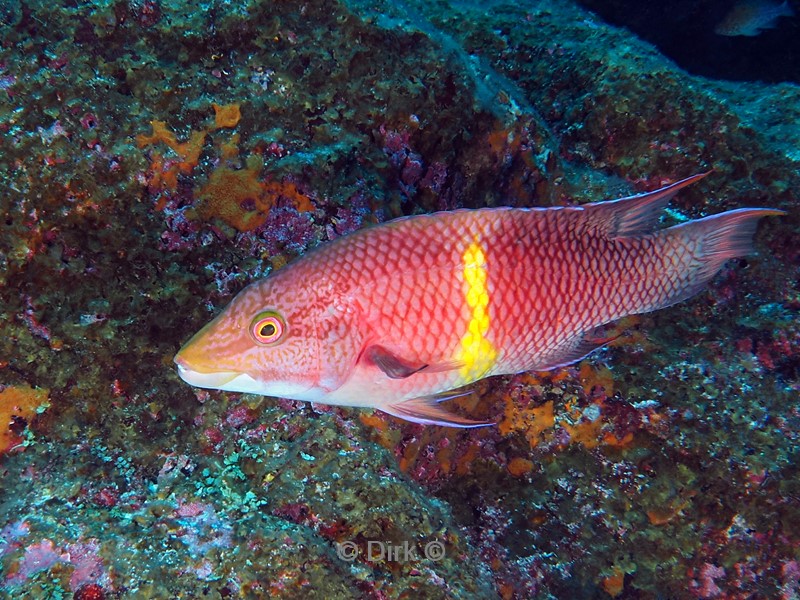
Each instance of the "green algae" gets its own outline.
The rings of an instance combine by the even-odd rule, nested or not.
[[[1,553],[3,581],[17,570],[26,546],[50,538],[61,548],[77,540],[101,540],[100,559],[120,597],[173,597],[180,594],[342,598],[353,597],[598,597],[605,578],[620,570],[627,595],[692,597],[692,582],[706,562],[725,567],[727,588],[767,596],[784,585],[780,565],[798,557],[796,414],[791,412],[797,378],[797,296],[790,259],[797,237],[796,216],[765,225],[757,241],[762,252],[719,278],[711,292],[686,305],[641,319],[651,347],[620,346],[602,358],[613,364],[617,398],[628,403],[657,401],[666,415],[660,426],[641,427],[631,447],[590,449],[566,443],[531,449],[525,437],[473,432],[483,449],[462,475],[443,474],[437,482],[398,468],[400,449],[378,446],[350,411],[327,412],[246,397],[247,418],[231,417],[241,398],[193,391],[178,380],[170,362],[175,349],[231,295],[249,277],[269,271],[272,256],[255,255],[203,222],[190,234],[169,224],[216,168],[218,147],[210,142],[163,212],[147,179],[153,156],[134,143],[154,119],[165,120],[182,141],[212,122],[211,104],[241,103],[239,159],[263,155],[263,177],[295,177],[322,199],[313,226],[319,243],[356,193],[366,194],[385,217],[444,207],[579,202],[631,191],[621,179],[657,181],[715,167],[707,182],[678,199],[677,208],[689,215],[751,203],[788,207],[797,184],[794,129],[766,126],[755,97],[772,92],[794,105],[794,90],[741,86],[725,90],[679,72],[648,46],[562,2],[543,7],[438,3],[390,7],[365,17],[340,4],[251,2],[210,15],[183,3],[164,3],[156,21],[142,20],[141,4],[98,3],[60,8],[29,2],[28,13],[3,22],[2,68],[16,80],[0,98],[2,209],[0,224],[0,384],[28,383],[52,389],[51,408],[28,424],[25,452],[3,457],[3,520],[24,519],[31,531]],[[444,192],[406,183],[386,150],[391,133],[426,166],[447,165]],[[365,560],[370,541],[445,544],[444,561]],[[30,577],[14,591],[37,597],[70,596],[73,567],[62,563]],[[561,413],[593,403],[572,377],[565,383],[544,385],[543,394]],[[511,455],[529,456],[537,465],[525,480],[510,476],[504,462]],[[504,389],[499,381],[483,397],[488,411],[502,408]],[[355,541],[360,557],[349,563],[336,555],[337,542]],[[420,434],[396,423],[392,428],[403,442]],[[163,234],[178,232],[182,246],[166,249]],[[735,579],[736,565],[758,574],[757,580]],[[283,145],[287,155],[264,156],[271,143]]]

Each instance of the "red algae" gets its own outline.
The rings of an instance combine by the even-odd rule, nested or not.
[[[532,448],[545,439],[545,434],[553,428],[555,424],[554,404],[551,400],[539,406],[525,409],[519,408],[512,398],[507,398],[503,420],[498,425],[498,429],[501,435],[508,435],[518,430],[523,433]]]
[[[74,600],[105,600],[106,596],[104,589],[99,584],[86,584],[78,589],[75,593]]]
[[[307,212],[314,209],[314,205],[308,196],[300,192],[295,184],[289,181],[279,182],[266,182],[259,179],[262,167],[261,157],[255,156],[249,158],[247,168],[237,170],[221,167],[217,168],[211,175],[208,181],[197,193],[198,199],[197,213],[200,218],[206,220],[218,218],[242,233],[259,228],[267,221],[270,210],[282,201],[296,207],[299,212]]]
[[[241,118],[241,114],[240,105],[237,103],[233,103],[225,105],[220,105],[216,103],[211,103],[215,113],[214,127],[215,129],[224,128],[233,128],[237,126]]]
[[[264,225],[271,209],[279,203],[284,202],[302,212],[312,211],[315,207],[310,197],[300,191],[293,181],[265,181],[260,178],[264,165],[263,158],[258,154],[248,156],[244,169],[221,165],[213,170],[204,184],[195,191],[197,199],[196,214],[202,220],[218,219],[240,232],[250,232]],[[194,131],[187,142],[178,142],[174,133],[170,131],[162,121],[152,121],[153,134],[137,136],[137,143],[141,148],[162,143],[168,146],[178,157],[178,161],[167,160],[158,152],[152,153],[148,185],[154,191],[177,192],[178,175],[191,175],[197,165],[208,134],[211,130],[236,127],[241,119],[241,111],[238,103],[223,105],[212,103],[215,113],[214,123],[209,130]],[[228,140],[220,143],[219,150],[224,160],[230,162],[235,161],[239,155],[239,133],[234,133]],[[156,204],[156,210],[163,210],[168,202],[168,196],[161,195]]]
[[[43,389],[35,389],[26,385],[20,386],[10,386],[0,391],[0,454],[10,451],[22,443],[22,439],[19,434],[36,414],[49,406],[48,397],[50,391]]]
[[[516,457],[509,462],[507,468],[512,475],[516,477],[521,477],[532,471],[534,466],[532,461],[520,457]]]
[[[305,2],[298,5],[251,0],[207,14],[184,2],[52,3],[7,3],[0,19],[0,130],[4,137],[0,237],[0,364],[3,423],[4,512],[0,513],[0,587],[18,597],[311,597],[429,598],[646,597],[796,597],[800,592],[797,444],[800,361],[796,275],[800,237],[795,213],[761,226],[754,242],[760,253],[729,265],[707,291],[688,303],[622,323],[604,335],[622,334],[582,364],[551,372],[494,379],[453,403],[464,415],[498,424],[464,433],[404,424],[378,414],[189,388],[176,377],[171,359],[182,342],[240,289],[317,245],[389,218],[444,209],[490,206],[568,206],[654,188],[693,172],[714,168],[701,187],[677,198],[664,218],[671,223],[742,206],[796,206],[798,133],[793,125],[800,97],[792,87],[742,83],[730,87],[688,76],[622,28],[609,27],[575,4],[506,5],[499,11],[477,10],[472,3]],[[375,546],[417,549],[418,559],[368,553]],[[424,553],[429,542],[445,550],[435,560]]]
[[[615,569],[614,573],[603,578],[600,584],[607,594],[613,598],[619,596],[624,590],[624,572],[618,569]]]
[[[273,204],[263,183],[258,179],[262,166],[255,160],[253,165],[241,170],[237,170],[220,167],[213,172],[208,181],[197,193],[199,201],[197,213],[201,219],[219,218],[241,232],[251,231],[264,223]]]
[[[157,189],[161,188],[172,191],[176,191],[179,174],[189,175],[197,165],[206,139],[206,131],[200,131],[192,132],[188,140],[184,142],[178,142],[176,135],[168,129],[166,123],[162,121],[155,120],[151,122],[152,134],[148,135],[143,134],[137,135],[137,143],[140,148],[163,143],[174,152],[178,160],[167,160],[159,153],[153,152],[150,169],[152,173],[150,185]]]

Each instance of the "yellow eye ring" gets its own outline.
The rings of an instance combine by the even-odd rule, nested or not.
[[[258,314],[251,323],[250,330],[251,336],[256,343],[260,345],[273,345],[281,340],[286,329],[284,321],[278,314],[273,311],[265,311]]]

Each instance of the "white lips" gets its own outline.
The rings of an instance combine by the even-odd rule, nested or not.
[[[234,392],[246,393],[308,401],[318,401],[324,396],[323,392],[319,389],[306,385],[287,382],[265,382],[255,379],[248,374],[222,371],[205,373],[193,370],[176,360],[179,377],[189,384],[196,387]]]
[[[187,383],[196,387],[246,393],[263,393],[263,384],[246,374],[234,372],[216,372],[204,373],[193,370],[183,365],[178,364],[178,375]]]

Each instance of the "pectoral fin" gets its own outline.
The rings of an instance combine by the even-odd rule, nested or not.
[[[381,408],[385,412],[406,420],[421,424],[445,426],[463,428],[473,428],[496,424],[491,421],[477,421],[466,418],[449,411],[444,407],[440,405],[442,401],[469,394],[468,391],[422,397],[406,400]]]
[[[423,371],[427,373],[432,373],[461,368],[462,364],[455,362],[450,362],[435,364],[420,363],[407,360],[399,356],[382,346],[378,345],[372,345],[365,350],[363,355],[364,359],[376,366],[388,376],[393,379],[401,379],[409,377],[414,374]]]
[[[393,379],[399,379],[406,378],[418,372],[427,367],[427,364],[421,363],[415,363],[405,360],[383,347],[378,345],[374,345],[367,348],[364,353],[364,358],[376,366],[388,376]]]

